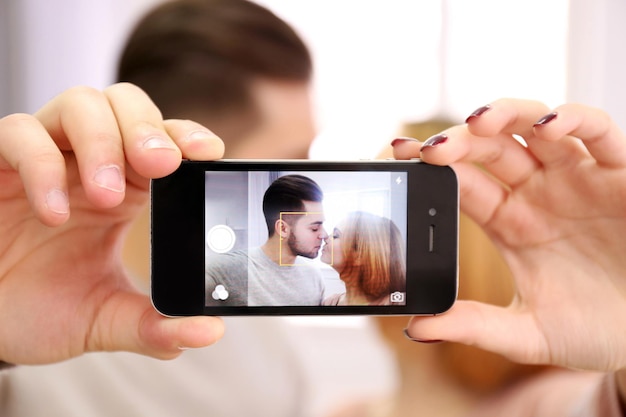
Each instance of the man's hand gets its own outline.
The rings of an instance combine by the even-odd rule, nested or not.
[[[125,231],[147,201],[149,190],[149,179],[168,175],[178,167],[182,159],[214,159],[223,156],[223,142],[207,129],[191,121],[174,120],[164,121],[158,110],[143,91],[131,84],[118,84],[101,91],[80,87],[69,90],[52,100],[34,115],[13,114],[0,120],[0,318],[0,359],[11,363],[43,363],[64,360],[89,351],[127,350],[162,358],[174,358],[183,348],[209,345],[221,337],[223,329],[220,319],[209,317],[171,318],[161,317],[153,308],[149,299],[132,288],[122,264],[120,251]]]

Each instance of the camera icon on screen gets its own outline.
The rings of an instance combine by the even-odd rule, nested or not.
[[[390,294],[390,302],[395,303],[403,303],[405,299],[405,295],[403,292],[397,291]]]

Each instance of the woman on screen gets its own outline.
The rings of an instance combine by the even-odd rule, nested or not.
[[[398,228],[390,219],[361,211],[351,213],[334,228],[332,235],[327,238],[321,256],[322,262],[327,263],[338,272],[341,280],[345,283],[346,293],[332,295],[324,300],[323,305],[405,305],[406,274],[404,242]]]

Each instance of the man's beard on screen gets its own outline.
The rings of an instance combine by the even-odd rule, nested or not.
[[[305,250],[300,243],[293,232],[291,232],[287,240],[287,244],[292,253],[297,256],[302,256],[311,259],[317,258],[319,251],[319,247],[316,249]]]

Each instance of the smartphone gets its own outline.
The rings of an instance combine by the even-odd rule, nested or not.
[[[151,296],[154,307],[165,316],[212,315],[430,315],[446,312],[456,300],[458,283],[458,231],[459,203],[457,177],[451,168],[426,164],[418,160],[323,161],[301,160],[220,160],[216,161],[184,161],[175,173],[151,182]]]

